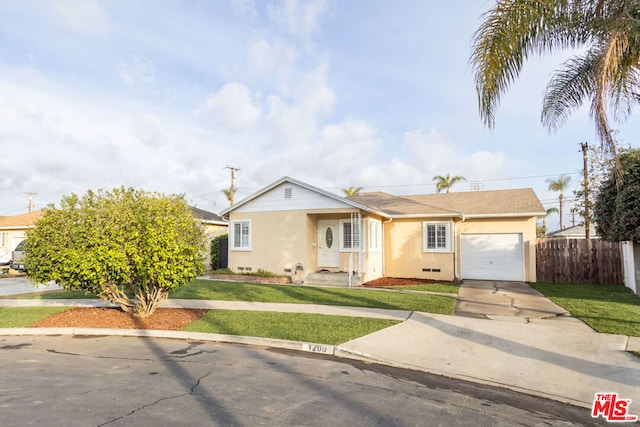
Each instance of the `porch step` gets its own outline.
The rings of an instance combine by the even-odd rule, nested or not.
[[[349,274],[344,272],[340,273],[325,272],[319,273],[315,272],[313,273],[308,273],[304,281],[304,285],[317,286],[324,286],[349,287]],[[351,276],[351,286],[359,286],[361,283],[361,276]]]

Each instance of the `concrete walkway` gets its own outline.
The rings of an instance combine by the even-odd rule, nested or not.
[[[377,310],[347,307],[190,300],[167,300],[163,307],[214,308],[292,312],[309,312],[336,315],[377,317],[401,320],[399,324],[336,346],[214,334],[161,331],[74,329],[63,330],[23,329],[3,329],[0,333],[6,335],[69,333],[79,335],[114,334],[131,336],[166,337],[259,345],[333,354],[340,357],[364,360],[437,374],[510,389],[591,409],[596,392],[616,392],[622,399],[631,399],[630,414],[640,415],[640,360],[626,350],[640,351],[640,339],[623,336],[598,333],[523,283],[481,282],[464,282],[460,290],[455,316],[449,316],[397,310]],[[104,303],[92,300],[53,301],[33,300],[0,300],[0,306],[31,305],[35,304],[58,305],[80,304],[99,305]]]

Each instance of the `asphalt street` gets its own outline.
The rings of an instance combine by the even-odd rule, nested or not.
[[[207,342],[121,337],[18,336],[0,338],[0,426],[44,425],[51,426],[200,426],[204,425],[237,426],[420,426],[459,425],[480,426],[597,425],[586,410],[521,394],[418,372],[296,352]]]

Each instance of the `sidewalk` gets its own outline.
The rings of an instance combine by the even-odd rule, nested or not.
[[[388,318],[403,321],[396,325],[337,346],[210,334],[164,331],[74,329],[68,330],[6,329],[0,332],[5,335],[69,333],[78,335],[113,334],[132,336],[147,336],[207,340],[285,348],[324,353],[422,371],[523,392],[591,409],[595,393],[616,391],[622,399],[631,399],[630,413],[640,415],[640,360],[625,350],[640,350],[640,339],[608,334],[599,334],[524,284],[493,282],[466,282],[461,288],[455,316],[450,316],[404,311],[309,305],[190,300],[167,300],[162,307],[263,310]],[[104,305],[98,300],[0,300],[0,306],[33,305]]]

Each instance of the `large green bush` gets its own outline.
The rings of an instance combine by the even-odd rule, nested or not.
[[[74,194],[63,197],[59,209],[52,205],[44,210],[44,215],[28,233],[26,263],[28,274],[33,281],[44,283],[53,281],[69,290],[83,290],[120,306],[123,311],[142,317],[150,316],[162,300],[166,299],[170,291],[190,282],[202,271],[202,253],[204,249],[204,233],[182,196],[157,194],[122,187],[108,192],[89,192],[81,198]]]

